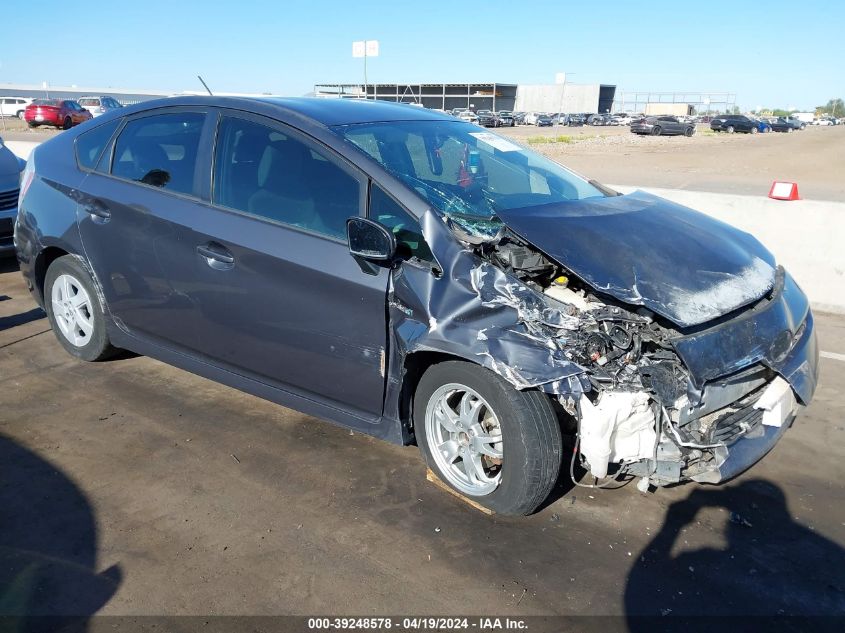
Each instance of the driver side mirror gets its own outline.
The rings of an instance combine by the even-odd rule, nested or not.
[[[347,220],[347,235],[350,254],[354,256],[373,261],[388,261],[394,257],[396,250],[396,242],[394,234],[387,228],[377,222],[366,218],[352,217]]]

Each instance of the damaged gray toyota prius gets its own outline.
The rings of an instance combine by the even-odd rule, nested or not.
[[[808,300],[793,279],[755,238],[698,212],[641,192],[622,196],[496,134],[432,111],[395,104],[342,100],[187,97],[154,101],[108,113],[46,142],[33,152],[23,176],[14,241],[23,276],[65,350],[84,361],[104,360],[120,348],[139,352],[275,402],[396,443],[417,444],[437,477],[465,496],[501,514],[530,514],[547,498],[562,469],[580,465],[597,478],[637,478],[642,488],[691,481],[718,484],[744,471],[771,450],[815,391],[819,356]],[[562,445],[568,435],[575,450],[564,458]]]

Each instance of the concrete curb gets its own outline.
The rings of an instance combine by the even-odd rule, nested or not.
[[[841,314],[845,312],[845,203],[807,200],[779,201],[762,196],[734,195],[672,189],[641,188],[645,191],[702,212],[734,226],[755,236],[771,251],[782,265],[789,270],[807,294],[815,309]],[[610,185],[624,194],[634,191],[638,187]]]

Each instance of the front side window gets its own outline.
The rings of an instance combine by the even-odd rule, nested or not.
[[[187,194],[192,194],[197,155],[205,114],[192,112],[182,112],[155,115],[129,121],[125,126],[116,140],[111,175],[170,191]]]
[[[604,196],[598,188],[554,162],[504,138],[462,121],[403,121],[335,126],[333,130],[358,149],[370,156],[414,190],[435,208],[460,224],[467,220],[474,223],[480,218],[491,220],[501,211]]]
[[[240,118],[224,117],[219,127],[215,156],[213,202],[216,204],[339,239],[346,238],[346,219],[360,214],[360,182],[321,153],[297,138],[276,128]]]

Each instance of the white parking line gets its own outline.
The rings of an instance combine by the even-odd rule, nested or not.
[[[833,352],[821,351],[820,354],[821,357],[840,361],[845,363],[845,354],[835,353]]]

